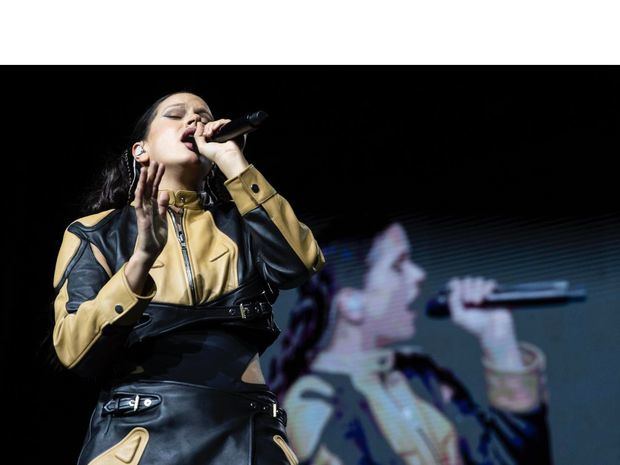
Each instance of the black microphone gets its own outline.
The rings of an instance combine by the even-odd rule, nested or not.
[[[217,131],[213,135],[210,141],[221,143],[239,137],[243,136],[239,144],[243,149],[248,132],[249,133],[257,129],[266,118],[267,118],[268,114],[262,111],[257,111],[252,113],[248,113],[238,118],[232,120],[223,126]]]
[[[494,307],[507,305],[516,308],[524,308],[548,304],[564,304],[576,301],[583,301],[586,297],[586,290],[582,285],[571,288],[568,281],[546,281],[509,285],[497,285],[492,292],[480,304],[476,304],[476,308]],[[448,301],[449,290],[444,287],[436,296],[428,301],[426,307],[426,315],[432,318],[445,318],[450,316]]]

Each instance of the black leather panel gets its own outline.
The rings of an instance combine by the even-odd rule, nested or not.
[[[310,277],[310,272],[289,244],[286,239],[270,218],[268,213],[261,205],[244,215],[244,219],[252,237],[252,241],[257,254],[259,271],[264,278],[281,289],[289,289],[297,287]]]

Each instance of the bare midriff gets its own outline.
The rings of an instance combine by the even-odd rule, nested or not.
[[[266,382],[261,369],[258,352],[255,355],[248,365],[241,377],[241,381],[249,383],[254,383],[265,384]]]
[[[130,374],[141,379],[162,379],[203,385],[226,390],[245,390],[249,389],[264,390],[267,386],[260,364],[260,351],[263,347],[250,332],[240,331],[233,327],[208,326],[183,328],[149,339],[143,344],[136,344],[134,349],[127,352],[127,361],[136,368]]]

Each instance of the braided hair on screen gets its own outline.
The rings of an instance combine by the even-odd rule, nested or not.
[[[368,268],[379,259],[381,252],[381,238],[396,218],[390,218],[390,213],[381,214],[375,212],[371,218],[354,212],[347,217],[339,218],[335,222],[346,224],[344,232],[336,225],[333,239],[322,249],[325,259],[325,266],[298,289],[298,298],[290,313],[288,327],[281,333],[282,343],[279,353],[270,361],[268,385],[282,403],[286,393],[297,379],[310,372],[310,366],[320,352],[326,349],[332,341],[337,315],[335,296],[342,287],[364,288]],[[431,356],[419,350],[411,350],[406,346],[396,348],[394,368],[404,373],[409,378],[419,377],[424,384],[434,379],[451,388],[454,403],[463,412],[474,412],[477,407],[467,389],[450,370],[437,364]],[[444,403],[437,392],[432,401],[439,407]]]
[[[298,298],[289,314],[288,326],[281,336],[282,340],[280,350],[270,362],[268,384],[281,401],[287,390],[302,376],[310,371],[310,365],[322,350],[326,349],[331,342],[336,324],[337,313],[335,295],[344,287],[363,288],[367,269],[366,262],[371,243],[376,234],[387,226],[387,219],[378,214],[373,218],[364,218],[364,214],[352,215],[346,218],[339,218],[330,223],[330,230],[324,234],[326,245],[321,247],[326,260],[323,268],[298,288]]]

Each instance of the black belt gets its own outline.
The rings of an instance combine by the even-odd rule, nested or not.
[[[275,402],[270,402],[259,400],[249,400],[249,405],[253,410],[257,410],[261,412],[267,413],[272,416],[279,419],[285,427],[287,424],[287,415],[286,411],[282,408],[278,407]]]
[[[217,319],[227,320],[240,318],[245,319],[251,319],[271,313],[272,309],[272,305],[268,302],[259,301],[226,305],[207,305],[187,307],[178,307],[177,314],[185,316],[189,314],[201,320],[212,319]],[[150,312],[146,311],[135,327],[138,328],[153,318]],[[154,303],[149,306],[156,312],[158,306],[167,307],[171,306],[167,304]],[[170,309],[175,311],[175,308]]]
[[[241,303],[237,305],[227,306],[210,306],[206,309],[208,312],[208,318],[216,318],[239,317],[243,319],[252,319],[270,313],[272,308],[268,302],[264,302]]]
[[[138,394],[134,395],[122,394],[115,394],[113,399],[106,402],[103,407],[102,414],[103,416],[111,414],[125,416],[152,409],[161,403],[161,396],[152,394]],[[287,414],[285,410],[277,406],[277,403],[254,399],[246,399],[250,408],[257,411],[267,413],[272,416],[279,419],[285,427],[287,424]]]

